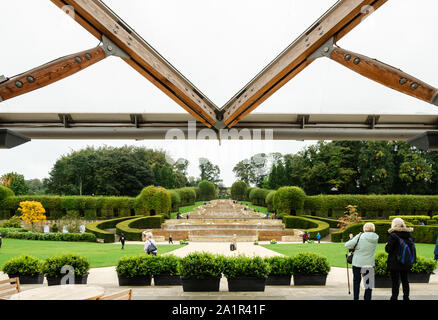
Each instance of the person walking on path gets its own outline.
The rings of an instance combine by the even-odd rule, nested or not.
[[[146,239],[144,249],[145,253],[149,255],[151,254],[155,256],[157,255],[157,247],[155,242],[152,238],[152,234],[151,232],[147,232],[146,235]]]
[[[307,240],[310,241],[310,232],[307,232]]]
[[[434,252],[435,257],[433,258],[436,260],[438,260],[438,238],[437,236],[436,244]],[[0,248],[1,246],[1,239],[0,240]],[[1,238],[1,234],[0,237]]]
[[[2,236],[0,232],[0,249],[2,245]]]
[[[392,222],[391,227],[388,231],[389,234],[385,250],[388,254],[387,265],[390,272],[392,283],[392,291],[391,300],[397,300],[399,295],[400,281],[401,280],[403,291],[403,300],[409,300],[409,295],[410,291],[408,277],[408,273],[416,258],[415,247],[411,232],[413,232],[413,228],[407,228],[402,218],[395,218]],[[403,248],[409,248],[409,250],[406,249],[408,255],[404,261],[399,259],[401,255],[400,253]],[[412,257],[412,260],[408,259]]]
[[[362,268],[367,268],[373,274],[373,270],[375,263],[375,252],[378,242],[379,236],[375,232],[375,225],[372,223],[366,223],[363,227],[363,233],[361,232],[354,237],[350,236],[352,239],[345,243],[345,247],[348,249],[354,249],[352,264],[353,272],[353,290],[354,300],[359,300],[360,286],[362,275]],[[372,288],[366,288],[364,295],[364,300],[371,300],[372,292]]]
[[[319,244],[320,242],[321,236],[319,232],[318,232],[316,236],[316,238],[318,241]]]
[[[168,242],[169,240],[169,244],[173,244],[173,239],[171,233],[169,236]]]
[[[120,241],[122,246],[121,248],[123,251],[125,243],[126,239],[123,233],[122,233],[119,240]]]
[[[306,232],[304,232],[302,236],[303,244],[306,242],[307,236]]]

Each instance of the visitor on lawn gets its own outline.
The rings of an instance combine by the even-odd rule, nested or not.
[[[310,232],[308,232],[307,235],[307,240],[310,240]]]
[[[122,233],[119,240],[120,241],[122,246],[121,249],[124,249],[124,247],[126,239],[123,233]]]
[[[307,234],[304,232],[302,236],[303,244],[305,243],[307,238]]]
[[[362,268],[366,268],[373,269],[375,264],[375,252],[378,242],[379,236],[375,232],[375,225],[372,223],[366,223],[363,227],[363,233],[361,232],[354,237],[350,233],[350,240],[344,244],[347,249],[354,249],[352,264],[353,272],[353,286],[354,300],[359,300],[360,285],[362,276]],[[364,295],[364,300],[371,300],[372,292],[372,288],[366,288]],[[372,272],[371,270],[367,272]]]
[[[168,239],[169,243],[169,244],[173,244],[173,240],[172,235],[169,235],[169,241]]]
[[[416,258],[415,247],[411,233],[414,229],[406,227],[405,222],[400,218],[395,218],[392,222],[391,227],[388,231],[389,234],[385,250],[388,254],[387,265],[390,272],[392,283],[392,291],[391,300],[397,300],[399,295],[400,281],[401,280],[403,291],[403,300],[409,300],[409,295],[410,291],[408,277],[408,273],[412,265],[410,262],[409,256]],[[409,246],[408,254],[403,262],[398,260],[403,243],[405,243]],[[409,252],[413,253],[410,256]]]
[[[2,245],[2,236],[0,232],[0,249]],[[437,242],[438,244],[438,241]]]
[[[434,249],[435,260],[438,260],[438,236],[436,242],[435,251]],[[1,234],[0,236],[0,248],[1,246]]]
[[[318,241],[319,244],[320,242],[321,236],[319,232],[318,232],[316,236],[316,238]]]
[[[147,232],[146,235],[146,239],[144,249],[145,253],[149,255],[151,254],[155,256],[157,255],[157,249],[155,241],[152,238],[153,236],[151,232]]]

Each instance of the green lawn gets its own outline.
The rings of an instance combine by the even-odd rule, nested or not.
[[[0,268],[9,258],[23,254],[28,254],[43,259],[58,253],[63,253],[70,252],[79,254],[87,257],[92,268],[99,267],[114,266],[122,256],[130,256],[140,254],[144,254],[143,245],[137,244],[130,244],[129,241],[125,243],[125,249],[121,251],[121,244],[108,244],[85,242],[42,241],[34,240],[24,240],[4,238],[2,246],[0,249]],[[157,245],[159,254],[169,252],[181,247],[178,243],[174,245]]]
[[[263,247],[288,256],[292,256],[300,252],[306,251],[319,253],[327,257],[331,266],[338,267],[346,267],[345,256],[347,252],[344,246],[345,243],[316,243],[312,244],[283,244],[267,245],[263,245]],[[417,251],[417,255],[421,255],[427,258],[434,258],[434,252],[435,244],[416,244]],[[385,244],[379,244],[375,252],[384,251]]]
[[[180,207],[179,210],[181,214],[189,212],[193,212],[196,207],[200,206],[205,202],[203,201],[197,201],[199,202],[195,202],[195,204],[190,206]],[[171,219],[175,219],[177,214],[177,212],[174,212],[170,214]]]

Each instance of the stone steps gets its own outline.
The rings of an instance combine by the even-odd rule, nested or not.
[[[233,239],[233,236],[217,235],[212,236],[214,235],[207,236],[209,235],[201,236],[189,235],[189,241],[196,242],[229,242],[231,243]],[[240,236],[236,237],[238,243],[239,242],[253,242],[258,239],[257,235],[252,235],[254,236]]]

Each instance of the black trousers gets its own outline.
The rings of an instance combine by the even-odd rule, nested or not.
[[[353,271],[353,290],[354,300],[359,300],[360,286],[362,278],[361,269],[362,268],[354,266],[352,267]],[[372,294],[372,289],[365,289],[364,298],[364,300],[371,300]]]
[[[399,271],[391,270],[390,273],[391,278],[392,282],[392,293],[391,300],[397,300],[398,298],[399,292],[400,282],[401,280],[403,291],[403,299],[405,300],[409,300],[409,293],[410,291],[408,279],[408,271]]]

